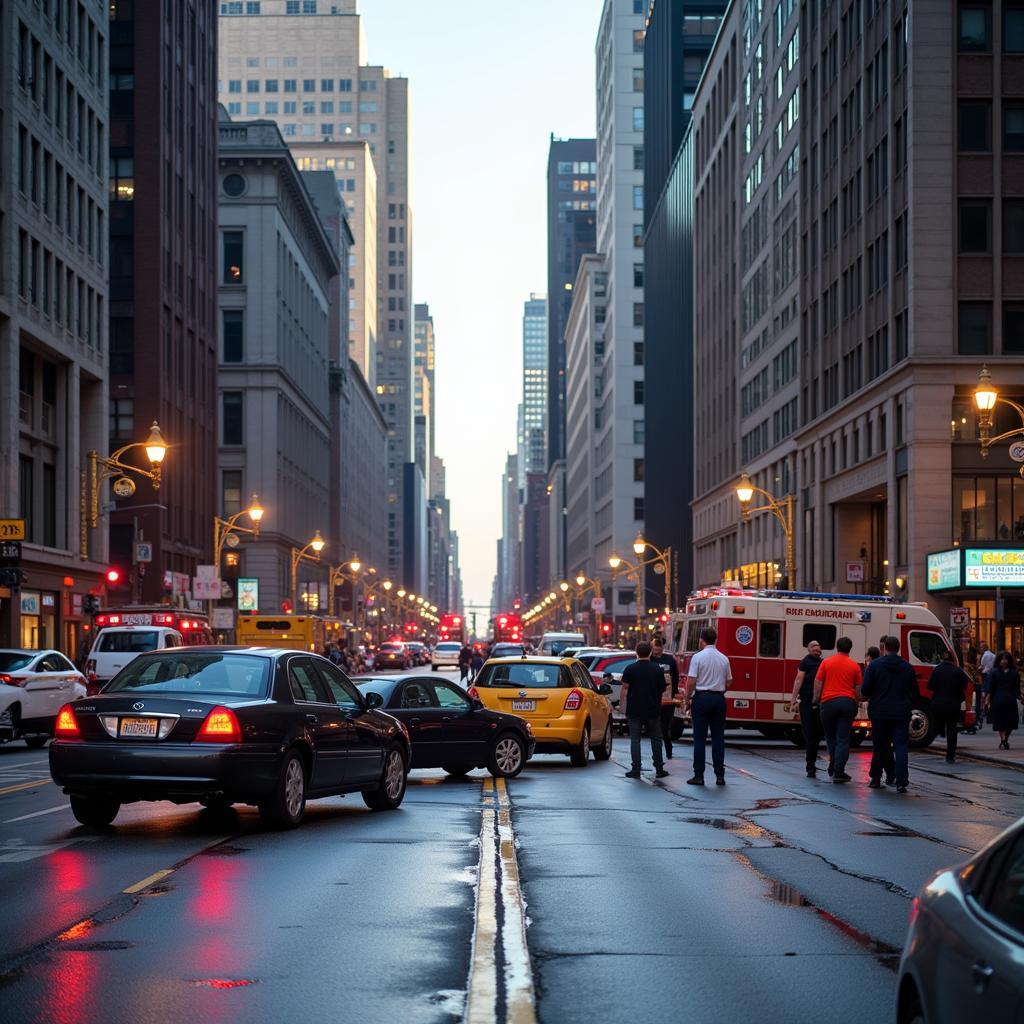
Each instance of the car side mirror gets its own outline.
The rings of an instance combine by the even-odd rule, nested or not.
[[[365,707],[369,710],[375,709],[383,706],[384,702],[382,695],[374,691],[370,691],[365,696]]]
[[[608,682],[603,682],[598,689],[598,693],[605,696],[610,696],[613,692],[613,688]]]

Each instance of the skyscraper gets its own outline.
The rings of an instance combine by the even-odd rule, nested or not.
[[[428,304],[423,303],[415,305],[414,345],[414,406],[415,428],[414,458],[428,482],[432,469],[432,459],[435,454],[436,412],[435,387],[435,348],[434,325]],[[428,496],[433,496],[428,485]]]
[[[526,456],[525,473],[544,473],[547,468],[547,416],[548,346],[547,303],[545,296],[532,293],[524,304],[523,321],[523,403]]]

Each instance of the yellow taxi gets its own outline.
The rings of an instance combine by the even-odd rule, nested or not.
[[[489,659],[480,670],[469,692],[489,709],[513,714],[528,721],[536,739],[537,753],[567,753],[573,766],[586,767],[592,750],[596,760],[607,760],[611,757],[613,742],[612,711],[608,696],[612,691],[606,683],[597,687],[581,663],[574,658],[524,657]]]

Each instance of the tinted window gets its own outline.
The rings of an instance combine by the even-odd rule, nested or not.
[[[362,709],[362,702],[355,687],[343,672],[332,664],[316,662],[316,666],[329,689],[336,703],[341,707],[352,710]]]
[[[139,653],[151,651],[157,649],[158,643],[158,633],[154,631],[133,631],[127,632],[106,633],[100,637],[99,645],[97,649],[102,652],[131,653]]]
[[[65,666],[61,664],[61,660],[59,656],[55,654],[50,654],[41,659],[35,671],[48,672],[57,672],[65,670]]]
[[[427,685],[419,683],[411,682],[405,684],[402,690],[399,706],[404,709],[413,708],[428,708],[433,707],[433,701]]]
[[[489,665],[484,667],[475,683],[476,687],[552,687],[568,687],[570,683],[568,675],[562,673],[559,665],[545,664],[533,664],[527,663],[510,663]]]
[[[36,655],[34,653],[26,654],[11,652],[2,652],[0,655],[0,671],[7,672],[24,668],[30,664]]]
[[[438,653],[457,653],[460,649],[460,645],[456,643],[443,642],[436,645],[435,650]]]
[[[196,649],[182,648],[179,654],[136,659],[119,672],[104,689],[103,693],[135,691],[189,693],[214,695],[259,697],[265,695],[270,661],[262,657],[217,653],[204,653]]]
[[[292,694],[294,700],[307,702],[322,703],[328,702],[326,693],[321,689],[322,684],[318,678],[311,662],[305,660],[293,659],[289,666],[289,682]]]
[[[759,634],[758,653],[760,657],[779,657],[782,652],[782,623],[776,622],[761,622],[759,628]]]
[[[805,648],[812,642],[818,642],[824,651],[834,650],[837,636],[837,626],[818,623],[804,623],[802,627],[802,635],[801,644]]]
[[[927,664],[937,665],[942,659],[942,655],[946,649],[945,643],[940,634],[913,632],[910,635],[910,646],[913,656],[918,660]]]
[[[438,704],[441,708],[464,711],[469,708],[469,700],[448,684],[434,682],[433,687]]]
[[[1024,834],[1020,834],[1015,840],[1007,855],[1002,861],[990,889],[991,894],[988,909],[992,915],[1024,935]]]

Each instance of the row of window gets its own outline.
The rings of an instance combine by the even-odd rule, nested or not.
[[[75,55],[79,64],[102,91],[107,70],[107,63],[104,37],[82,3],[75,0],[48,0],[48,12],[57,39],[63,39],[70,53]],[[28,88],[33,99],[37,99],[36,83],[45,66],[39,59],[45,52],[39,42],[26,26],[18,20],[18,48],[16,62],[19,84]]]
[[[958,208],[958,252],[965,254],[992,254],[992,243],[993,199],[959,199]],[[1002,254],[1007,255],[1024,255],[1024,199],[1002,199]]]
[[[958,104],[958,148],[960,153],[992,153],[992,101],[987,99],[977,100],[961,100]],[[1002,106],[1002,148],[1004,152],[1017,153],[1024,152],[1024,102],[1014,100],[1004,102]]]
[[[353,79],[349,78],[293,79],[266,78],[268,79],[227,79],[227,94],[242,94],[277,93],[282,92],[286,94],[309,93],[353,93]],[[377,93],[377,79],[368,79],[359,82],[359,91],[363,93]],[[370,112],[377,112],[377,100],[359,100],[359,110],[365,109]],[[224,92],[224,83],[219,79],[217,89],[219,94]]]
[[[261,15],[261,0],[226,0],[220,3],[219,12],[221,16]],[[289,16],[302,15],[316,15],[318,11],[318,0],[286,0],[284,13]],[[280,10],[276,10],[272,13],[279,14]],[[330,13],[336,13],[333,8]]]
[[[958,304],[958,353],[968,355],[994,354],[993,319],[993,301],[963,301]],[[1005,354],[1024,354],[1024,302],[1003,302],[1002,307],[1002,341],[1001,352]]]
[[[962,53],[986,53],[992,51],[993,37],[992,12],[990,5],[978,3],[961,3],[958,12],[958,50]],[[1024,53],[1024,5],[1006,3],[1003,8],[1002,27],[1002,53]]]

